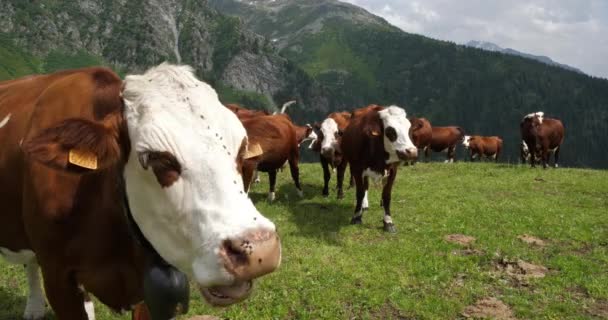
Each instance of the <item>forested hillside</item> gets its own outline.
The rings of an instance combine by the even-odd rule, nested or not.
[[[561,157],[567,165],[608,167],[608,81],[587,76],[520,57],[475,49],[404,32],[357,7],[334,0],[319,0],[307,1],[285,0],[279,1],[261,0],[244,2],[229,0],[211,0],[210,3],[223,12],[240,17],[248,27],[272,40],[283,55],[295,63],[330,90],[332,98],[338,101],[333,109],[349,109],[371,103],[388,104],[395,103],[405,107],[410,114],[427,117],[435,125],[457,124],[465,128],[468,133],[504,136],[506,152],[504,160],[515,161],[519,138],[519,120],[527,113],[542,110],[549,116],[561,118],[566,125],[566,139]]]

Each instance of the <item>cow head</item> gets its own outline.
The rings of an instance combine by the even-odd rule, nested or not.
[[[384,149],[389,154],[389,158],[385,162],[390,163],[398,161],[412,160],[417,158],[417,149],[410,137],[411,122],[407,119],[405,110],[396,106],[390,106],[377,112],[382,123],[383,133]]]
[[[522,121],[522,127],[526,127],[526,130],[529,130],[529,134],[530,134],[535,137],[539,134],[540,129],[544,119],[544,112],[540,111],[538,112],[537,112],[526,115]]]
[[[227,305],[245,298],[250,292],[252,279],[273,271],[279,266],[281,257],[280,243],[274,224],[258,212],[244,190],[238,163],[242,161],[247,149],[246,131],[233,112],[222,106],[215,91],[208,85],[196,79],[190,67],[162,64],[141,75],[126,76],[123,95],[132,152],[125,170],[126,186],[134,219],[147,239],[164,259],[194,280],[207,301],[216,305]]]
[[[473,141],[473,137],[468,135],[465,135],[463,138],[462,144],[467,150],[470,146],[470,143],[472,139]]]
[[[329,160],[332,165],[336,165],[340,162],[341,158],[340,140],[343,132],[338,126],[337,122],[332,118],[326,118],[320,125],[320,129],[318,133],[318,138],[317,140],[320,145],[320,152],[322,156]]]

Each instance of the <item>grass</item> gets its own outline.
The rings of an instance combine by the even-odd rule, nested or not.
[[[353,226],[348,224],[353,210],[354,190],[347,190],[345,200],[337,201],[333,192],[328,199],[321,197],[322,174],[319,164],[301,165],[301,173],[306,195],[302,200],[298,198],[287,171],[280,174],[276,203],[266,203],[267,179],[254,187],[251,195],[259,210],[277,224],[282,238],[284,257],[280,270],[258,281],[256,291],[247,302],[224,309],[212,308],[204,305],[199,294],[193,291],[190,314],[211,314],[230,319],[458,319],[465,307],[484,297],[496,297],[508,305],[518,319],[586,319],[605,316],[608,311],[608,171],[559,168],[546,170],[492,163],[422,164],[401,169],[393,193],[393,218],[398,229],[397,235],[382,232],[382,211],[379,205],[380,189],[371,188],[369,211],[364,216],[363,225]],[[0,263],[0,319],[17,319],[23,310],[26,292],[22,267]],[[550,272],[543,278],[520,282],[497,270],[498,261],[519,259],[547,267]],[[443,239],[447,234],[464,234],[477,238],[471,248],[480,252],[472,255],[458,254],[462,248]],[[524,233],[546,240],[546,247],[531,246],[516,238]],[[110,314],[105,307],[97,304],[98,319],[130,319]]]

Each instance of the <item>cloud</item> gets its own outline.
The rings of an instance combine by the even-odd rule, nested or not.
[[[522,0],[500,1],[474,0],[342,0],[365,8],[371,12],[383,17],[392,24],[408,32],[422,34],[433,38],[461,43],[465,43],[471,40],[480,40],[492,42],[502,46],[537,55],[546,55],[561,63],[565,63],[578,68],[591,75],[608,78],[608,64],[605,59],[608,55],[608,0]]]

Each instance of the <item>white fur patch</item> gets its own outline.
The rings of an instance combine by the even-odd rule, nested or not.
[[[400,161],[399,157],[397,156],[397,152],[405,153],[409,151],[411,153],[417,153],[417,149],[409,137],[409,132],[411,125],[410,121],[407,119],[405,110],[397,106],[390,106],[378,112],[379,116],[383,123],[384,131],[389,127],[394,128],[397,134],[397,139],[391,142],[385,134],[384,138],[384,149],[389,154],[389,158],[386,161],[386,163],[392,163]]]
[[[41,283],[38,264],[35,260],[26,264],[26,274],[28,286],[28,296],[23,316],[27,320],[41,319],[44,318],[46,305],[45,300],[45,296],[41,286]]]
[[[337,142],[336,135],[339,130],[338,125],[335,120],[331,118],[328,118],[323,121],[321,125],[321,129],[320,129],[323,134],[323,140],[321,144],[321,149],[330,149],[335,150],[337,147]]]
[[[224,240],[239,237],[253,229],[276,230],[275,225],[259,213],[244,191],[242,179],[236,168],[236,156],[247,133],[236,115],[221,104],[214,89],[207,84],[198,80],[190,67],[163,63],[141,75],[128,75],[124,82],[125,115],[127,119],[132,151],[125,170],[126,187],[134,219],[145,236],[164,259],[204,287],[232,284],[235,278],[225,270],[218,253]],[[151,151],[169,152],[175,156],[182,169],[179,179],[165,189],[159,184],[152,170],[143,169],[138,160],[138,154]]]
[[[463,146],[468,149],[470,146],[470,142],[471,136],[465,135],[462,143]]]
[[[388,172],[386,171],[382,174],[372,170],[368,168],[363,171],[362,177],[363,175],[364,179],[366,177],[370,179],[374,185],[377,185],[381,183],[383,178],[387,177]]]
[[[525,115],[524,118],[525,119],[537,117],[539,118],[539,122],[542,124],[544,117],[544,112],[540,111],[532,113]]]
[[[0,128],[4,127],[9,121],[11,117],[11,116],[10,112],[1,122],[0,120]]]
[[[272,202],[273,201],[276,199],[276,195],[275,192],[269,192],[268,197],[268,201]]]
[[[385,214],[383,219],[385,223],[389,224],[393,224],[393,221],[390,215],[387,215]]]
[[[94,320],[96,319],[95,315],[95,311],[94,304],[92,301],[85,301],[84,303],[84,307],[88,317],[88,320]]]
[[[366,190],[362,201],[362,209],[365,210],[369,208],[368,194],[368,190],[367,192]]]

